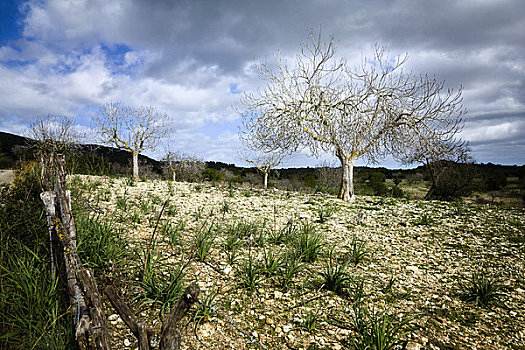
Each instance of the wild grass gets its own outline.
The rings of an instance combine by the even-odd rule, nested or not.
[[[278,254],[274,248],[270,247],[263,249],[263,258],[264,264],[263,269],[263,273],[268,276],[271,276],[277,273],[277,272],[281,267],[283,263],[283,256]]]
[[[404,337],[411,331],[410,323],[413,317],[403,317],[399,318],[389,314],[387,309],[379,311],[371,310],[362,302],[353,303],[352,310],[349,315],[341,315],[343,318],[335,319],[334,323],[341,327],[353,331],[354,335],[347,338],[344,342],[348,348],[358,350],[366,349],[383,350],[388,350],[396,348],[400,346],[404,343]]]
[[[111,223],[98,219],[94,219],[84,216],[79,216],[76,221],[77,237],[77,251],[85,265],[93,268],[99,272],[105,271],[114,266],[119,267],[124,263],[127,253],[128,242],[124,237],[122,230],[118,228]]]
[[[321,253],[321,249],[324,247],[325,243],[324,236],[316,230],[315,226],[311,224],[307,223],[303,223],[299,228],[298,232],[296,236],[292,238],[291,245],[295,253],[302,261],[310,263],[315,261]]]
[[[335,212],[337,208],[334,204],[330,203],[325,204],[321,205],[320,206],[317,211],[319,217],[318,222],[321,223],[326,223]]]
[[[294,283],[295,278],[306,266],[301,260],[299,256],[294,253],[287,252],[282,255],[282,263],[279,269],[279,272],[276,277],[277,282],[280,288],[287,289],[291,287]]]
[[[160,226],[160,231],[168,238],[171,245],[174,246],[178,244],[180,236],[184,231],[186,225],[186,221],[183,219],[181,219],[177,222],[166,221]]]
[[[365,240],[360,240],[354,235],[350,246],[349,259],[354,265],[358,265],[366,256],[368,254],[369,250],[367,247],[367,241]]]
[[[201,293],[199,297],[199,302],[196,310],[192,318],[192,319],[195,324],[196,329],[202,324],[208,321],[213,315],[212,308],[214,308],[220,303],[216,300],[219,294],[216,288],[216,283],[210,290],[205,293]]]
[[[0,347],[7,346],[6,348],[49,349],[64,349],[72,346],[73,332],[70,324],[69,311],[64,311],[65,307],[60,302],[59,292],[60,292],[58,275],[52,278],[47,261],[21,243],[15,242],[19,249],[17,254],[9,255],[4,263],[0,264],[0,272],[2,284],[0,296],[0,311],[2,321],[0,327],[2,331],[0,335]]]
[[[349,265],[350,261],[348,260],[341,263],[338,260],[334,252],[336,248],[332,248],[329,252],[328,260],[325,263],[324,269],[317,273],[321,276],[318,283],[320,283],[322,288],[332,291],[339,295],[343,295],[347,292],[349,285],[352,281],[352,276],[349,272]]]
[[[471,277],[464,277],[464,281],[460,282],[460,286],[462,294],[461,296],[465,301],[474,303],[475,305],[487,308],[493,305],[503,305],[502,298],[505,295],[501,292],[504,290],[504,286],[500,284],[495,280],[488,276],[486,272],[482,271],[472,273]]]
[[[260,268],[256,264],[252,255],[250,251],[247,258],[242,263],[240,267],[237,271],[238,282],[241,287],[251,292],[255,291],[255,290],[260,284],[263,279]]]
[[[195,237],[195,250],[196,258],[200,261],[205,261],[209,254],[214,244],[215,239],[217,235],[216,231],[217,229],[216,224],[213,222],[209,224],[206,222],[201,225]]]
[[[140,264],[138,267],[140,285],[143,291],[135,298],[140,300],[142,305],[149,305],[155,307],[160,307],[161,312],[171,306],[180,296],[182,292],[184,275],[184,267],[181,261],[176,265],[162,263],[162,253],[158,251],[154,245],[151,250],[142,253],[140,252],[137,253],[140,259]]]
[[[317,329],[321,321],[322,310],[320,309],[316,309],[318,310],[308,310],[306,314],[304,316],[300,325],[301,328],[307,332],[312,333],[314,333]]]
[[[293,221],[288,221],[288,223],[279,229],[275,229],[269,230],[268,235],[268,242],[274,244],[280,245],[288,242],[297,235],[298,229],[296,225],[295,225]]]

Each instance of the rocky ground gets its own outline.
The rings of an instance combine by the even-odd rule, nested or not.
[[[4,170],[0,169],[0,185],[7,185],[11,184],[14,180],[14,174],[13,170]]]
[[[158,259],[157,271],[166,274],[182,261],[185,266],[183,286],[195,281],[201,287],[201,301],[220,313],[224,319],[199,304],[184,321],[182,349],[346,349],[357,336],[355,326],[356,310],[367,310],[369,317],[361,316],[366,321],[387,314],[392,325],[407,324],[398,332],[406,349],[525,349],[525,210],[492,206],[361,196],[351,205],[326,195],[160,181],[131,182],[125,179],[79,176],[70,179],[76,200],[93,215],[109,220],[123,229],[131,253],[121,271],[112,271],[113,278],[123,279],[119,289],[153,330],[160,327],[158,316],[162,304],[145,298],[138,271],[142,270],[140,253],[146,250],[162,207],[166,203],[154,240]],[[300,261],[301,268],[286,281],[284,275],[290,271],[289,262],[297,249],[296,239],[286,233],[295,233],[306,225],[322,238],[320,254],[311,261]],[[462,283],[466,285],[474,272],[502,285],[495,303],[483,307],[464,299]],[[136,340],[108,303],[108,311],[115,348],[137,348]],[[322,273],[328,269],[330,261],[336,266],[348,266],[346,282],[337,294],[329,289]],[[229,249],[234,226],[249,225],[237,246]],[[199,261],[199,239],[208,237],[202,232],[209,232],[210,251]],[[264,270],[269,255],[282,258],[280,267],[274,271]],[[246,271],[251,265],[254,276],[248,284]],[[357,264],[348,260],[357,253],[363,252]]]

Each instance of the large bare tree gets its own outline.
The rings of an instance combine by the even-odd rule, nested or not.
[[[94,125],[99,132],[101,142],[112,145],[120,149],[131,152],[133,160],[133,178],[139,179],[138,155],[145,150],[154,148],[157,140],[165,134],[166,128],[167,115],[158,111],[156,108],[151,106],[134,108],[126,106],[119,102],[112,102],[104,105],[100,110],[93,118]]]
[[[432,77],[405,72],[401,69],[408,56],[390,57],[384,48],[377,46],[372,57],[362,59],[362,64],[352,68],[342,59],[336,59],[333,38],[324,43],[320,34],[315,36],[311,31],[309,39],[303,43],[301,51],[291,65],[277,55],[275,64],[258,63],[257,68],[261,76],[267,83],[265,88],[254,93],[244,93],[237,107],[243,118],[242,135],[249,136],[258,149],[278,150],[283,149],[294,151],[304,147],[308,148],[313,155],[318,155],[322,152],[330,152],[338,158],[343,168],[339,198],[347,202],[355,199],[353,183],[353,168],[356,160],[361,159],[375,163],[389,153],[401,160],[403,149],[417,143],[424,144],[428,141],[443,140],[454,142],[463,125],[463,109],[460,89],[456,91],[445,89],[444,83]]]

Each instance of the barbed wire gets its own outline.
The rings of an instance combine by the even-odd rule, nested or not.
[[[232,320],[226,316],[221,314],[221,313],[211,306],[203,304],[203,303],[198,300],[195,302],[202,306],[209,309],[215,314],[221,318],[225,320],[231,325],[239,332],[249,339],[250,341],[261,349],[265,350],[269,350],[268,349],[255,340],[250,334],[243,330]]]

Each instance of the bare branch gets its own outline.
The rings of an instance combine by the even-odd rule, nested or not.
[[[103,106],[98,113],[93,118],[94,127],[99,130],[99,141],[105,144],[109,144],[132,153],[133,157],[133,176],[138,179],[138,155],[145,150],[154,148],[158,140],[165,135],[166,129],[167,115],[158,111],[153,107],[143,107],[133,108],[123,105],[119,102],[110,102]]]
[[[457,137],[463,126],[462,90],[446,90],[443,82],[429,76],[403,72],[402,67],[408,59],[408,55],[392,57],[384,47],[376,46],[374,54],[369,58],[363,58],[361,64],[355,67],[349,67],[344,60],[336,60],[333,38],[324,43],[320,34],[316,36],[311,31],[309,40],[305,42],[293,65],[288,64],[277,56],[274,70],[264,63],[256,65],[262,78],[267,82],[265,89],[243,95],[237,107],[242,117],[241,140],[251,145],[250,149],[289,152],[306,146],[314,156],[324,152],[331,152],[340,160],[343,168],[342,186],[340,196],[344,200],[353,200],[352,172],[355,161],[360,158],[375,163],[389,153],[402,162],[416,161],[415,150],[426,153],[434,152],[433,147],[440,149],[437,153],[443,155],[464,143]]]

